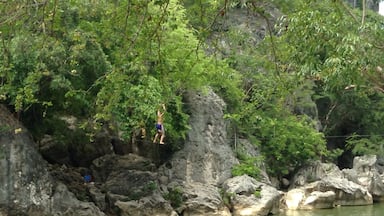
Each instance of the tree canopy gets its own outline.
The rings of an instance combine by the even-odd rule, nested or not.
[[[354,9],[342,0],[293,0],[244,0],[191,1],[187,0],[107,0],[103,1],[83,0],[73,1],[42,0],[32,1],[0,1],[0,102],[11,108],[31,131],[37,141],[47,134],[65,138],[62,116],[76,116],[79,125],[89,137],[106,124],[112,125],[122,133],[122,137],[128,141],[139,127],[151,128],[156,119],[155,113],[158,105],[163,103],[167,104],[166,126],[170,142],[174,150],[178,149],[188,130],[188,114],[185,109],[183,97],[187,91],[213,89],[229,104],[226,116],[230,121],[236,135],[250,139],[261,151],[273,175],[280,176],[314,158],[331,159],[330,150],[340,149],[355,154],[378,153],[382,154],[383,142],[381,127],[383,123],[383,76],[384,22],[381,16],[362,7]],[[258,17],[266,23],[265,34],[260,42],[249,43],[251,36],[231,26],[224,30],[216,28],[221,20],[229,19],[231,12],[236,10]],[[231,44],[228,52],[221,52],[213,39],[217,33]],[[236,168],[236,174],[246,172],[257,161],[245,156],[239,157],[246,166]],[[277,8],[285,14],[275,21],[271,8]],[[344,137],[341,143],[333,143],[332,136]],[[307,107],[311,112],[301,112],[298,108]],[[320,129],[314,117],[321,123]]]

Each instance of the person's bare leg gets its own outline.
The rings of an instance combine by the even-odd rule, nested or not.
[[[162,132],[160,139],[160,144],[164,144],[163,139],[164,141],[164,137],[165,137],[163,133]]]
[[[153,143],[157,143],[156,142],[158,138],[158,135],[160,134],[156,133],[154,138]]]
[[[143,140],[146,136],[146,132],[145,128],[141,128],[141,137]]]

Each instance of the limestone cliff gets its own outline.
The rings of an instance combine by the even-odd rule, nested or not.
[[[66,186],[54,181],[48,171],[48,165],[37,151],[35,142],[34,142],[26,129],[19,123],[5,107],[0,105],[0,168],[0,194],[0,214],[11,215],[85,215],[105,215],[92,203],[81,202],[75,198],[73,194],[68,191]]]

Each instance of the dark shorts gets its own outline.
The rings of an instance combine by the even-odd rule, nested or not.
[[[164,133],[165,132],[164,128],[162,124],[156,124],[156,126],[157,132]]]

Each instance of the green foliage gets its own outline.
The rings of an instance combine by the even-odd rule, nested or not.
[[[268,157],[266,157],[267,163],[272,169],[271,171],[278,175],[284,174],[288,174],[289,169],[303,165],[306,161],[318,158],[326,154],[325,140],[323,138],[323,134],[316,131],[310,123],[309,124],[304,115],[301,119],[294,116],[290,116],[278,120],[274,118],[263,118],[259,123],[264,126],[260,128],[260,138],[263,142],[260,146],[262,150]]]
[[[260,169],[262,162],[262,157],[252,157],[243,152],[239,150],[237,152],[237,156],[240,162],[240,164],[236,165],[232,168],[232,175],[235,176],[240,176],[245,174],[254,178],[257,179],[260,177]]]
[[[0,134],[4,134],[10,131],[10,127],[7,125],[1,125],[0,128]]]
[[[261,188],[257,188],[254,192],[253,195],[257,198],[261,198]]]
[[[220,189],[220,194],[223,202],[225,206],[228,206],[226,207],[231,208],[231,200],[234,198],[235,194],[233,193],[228,192],[223,189]]]
[[[158,188],[157,184],[155,183],[157,182],[151,181],[148,183],[147,184],[143,189],[144,193],[147,193],[145,194],[152,192]]]
[[[230,120],[233,126],[241,137],[247,137],[260,147],[261,153],[267,161],[267,171],[276,176],[281,176],[287,174],[288,170],[304,164],[309,160],[327,155],[326,143],[323,135],[316,130],[316,125],[307,115],[313,118],[317,117],[316,105],[310,100],[314,92],[315,85],[299,74],[292,73],[301,66],[290,59],[293,55],[298,54],[301,50],[292,54],[292,43],[287,43],[282,39],[276,38],[272,35],[267,35],[263,42],[256,42],[250,46],[250,39],[252,35],[235,26],[230,26],[227,32],[222,33],[222,37],[229,38],[231,49],[224,51],[226,59],[229,65],[242,73],[237,78],[238,82],[237,86],[241,86],[243,92],[235,97],[234,108],[225,117]],[[265,17],[265,23],[268,17],[272,16],[267,9],[271,3],[267,1],[230,1],[230,7],[248,8],[247,12],[257,16]],[[233,169],[234,176],[246,173],[257,177],[259,171],[255,166],[256,158],[249,157],[241,160],[241,164]],[[288,12],[289,6],[294,5],[298,7],[304,7],[305,3],[297,1],[274,1],[275,2],[284,3]],[[295,113],[298,107],[306,111],[303,113]],[[300,40],[292,36],[292,40],[299,44]]]
[[[191,90],[205,90],[210,87],[227,101],[226,117],[241,137],[249,138],[259,147],[271,173],[280,176],[311,159],[322,157],[334,157],[341,152],[330,153],[326,151],[324,136],[316,130],[316,124],[310,119],[317,117],[316,107],[311,101],[311,96],[316,102],[325,135],[346,135],[357,134],[347,141],[347,146],[336,146],[341,149],[348,148],[355,154],[382,153],[383,141],[381,134],[384,116],[382,65],[384,41],[383,18],[368,11],[364,16],[360,11],[346,7],[341,1],[270,0],[256,1],[220,0],[214,1],[166,0],[80,1],[46,1],[43,5],[30,1],[10,1],[0,7],[0,102],[12,107],[37,140],[45,134],[55,135],[62,143],[85,142],[86,133],[93,134],[105,124],[115,125],[127,141],[138,128],[143,126],[150,132],[156,120],[156,111],[159,104],[166,103],[165,125],[167,132],[167,139],[173,150],[178,150],[189,128],[183,100],[184,93]],[[228,11],[242,9],[256,17],[263,17],[267,25],[267,32],[264,40],[250,43],[252,34],[246,33],[236,26],[229,26],[226,32],[212,32],[221,30],[218,20],[225,21]],[[259,159],[239,154],[240,164],[233,169],[233,175],[247,174],[257,178],[259,171],[256,165]],[[76,116],[84,130],[72,134],[59,116]],[[285,15],[274,29],[270,22],[272,15],[269,11],[271,4],[279,5]],[[227,38],[231,48],[220,49],[221,36]]]
[[[355,133],[369,136],[363,139],[359,136],[347,141],[347,146],[356,154],[370,151],[381,145],[383,139],[370,135],[381,134],[378,126],[384,123],[381,116],[383,108],[381,104],[382,92],[381,87],[383,82],[380,73],[377,69],[377,65],[382,65],[382,49],[376,44],[381,44],[383,40],[378,38],[384,34],[382,27],[383,18],[369,11],[365,16],[358,10],[353,10],[347,7],[340,1],[301,1],[300,6],[297,10],[287,16],[288,26],[280,38],[275,38],[279,48],[279,61],[302,78],[315,80],[316,84],[316,98],[324,131],[328,135],[344,135],[348,136]],[[345,146],[336,146],[343,149]],[[352,84],[355,87],[349,88]],[[357,18],[362,18],[363,22]],[[363,151],[364,147],[368,151]]]
[[[187,12],[189,19],[189,21],[194,28],[198,29],[198,32],[203,34],[203,35],[207,36],[207,32],[208,32],[210,27],[214,22],[217,16],[222,15],[220,12],[224,13],[225,7],[224,3],[227,1],[221,0],[203,0],[199,1],[187,0],[181,0],[182,4],[187,8]]]
[[[158,80],[149,76],[142,77],[138,84],[134,85],[128,81],[128,76],[126,79],[118,73],[112,73],[107,76],[103,87],[98,94],[97,104],[101,109],[96,116],[96,120],[114,120],[119,124],[119,128],[124,132],[123,137],[129,138],[131,129],[139,127],[142,122],[155,122],[155,113],[157,105],[161,103],[161,94],[162,90]]]
[[[370,154],[382,155],[384,154],[383,147],[384,145],[383,140],[380,136],[376,135],[372,135],[367,138],[365,137],[361,137],[355,134],[354,134],[347,138],[346,143],[346,148],[352,151],[354,155],[372,155]]]
[[[257,73],[249,71],[248,80],[244,84],[247,94],[240,109],[237,113],[226,115],[235,124],[236,124],[240,134],[251,137],[259,148],[266,161],[268,172],[275,176],[282,176],[288,174],[289,170],[305,163],[310,160],[327,155],[326,143],[323,134],[317,131],[314,122],[304,113],[299,113],[300,115],[294,113],[296,107],[303,109],[310,110],[313,118],[316,117],[316,111],[312,111],[317,106],[313,103],[309,104],[313,86],[295,76],[294,74],[286,74],[282,73],[278,76],[274,76],[269,73],[265,73],[261,72]],[[242,163],[236,170],[239,174],[253,172],[254,166],[250,157],[246,163]],[[270,70],[275,70],[271,63],[263,64],[271,60],[265,59],[261,59],[257,61],[249,59],[247,64],[255,64],[249,68],[256,67],[261,67],[271,65]],[[233,61],[237,61],[238,55],[233,55]],[[238,69],[246,70],[247,66],[242,66]],[[250,56],[261,55],[250,53]],[[309,96],[309,101],[304,99]]]
[[[336,163],[337,162],[337,158],[341,156],[344,151],[344,150],[340,148],[335,148],[337,149],[332,149],[328,151],[327,156],[326,154],[324,158],[325,160],[326,161],[332,162]]]
[[[169,201],[171,205],[173,208],[177,208],[181,206],[183,203],[184,202],[183,197],[183,193],[181,188],[177,187],[176,188],[170,189],[169,188],[169,192],[164,195],[164,198]]]
[[[309,3],[303,4],[303,8],[289,17],[289,26],[287,30],[279,40],[283,40],[289,44],[288,51],[294,55],[288,56],[290,62],[298,66],[298,74],[308,77],[316,77],[324,82],[324,88],[331,90],[339,90],[352,83],[355,83],[361,79],[361,75],[359,71],[364,59],[359,56],[355,55],[355,51],[368,49],[370,45],[363,42],[359,36],[359,29],[351,18],[341,12],[339,7],[335,3],[314,1],[313,3]],[[312,8],[319,8],[319,10],[312,10]]]
[[[56,1],[47,3],[46,7],[29,11],[30,17],[42,17],[44,23],[36,25],[29,22],[27,17],[7,23],[8,26],[1,26],[3,44],[0,48],[4,58],[0,58],[1,72],[0,100],[14,106],[17,112],[21,112],[27,125],[38,138],[46,133],[52,133],[50,120],[41,121],[59,115],[71,114],[79,118],[86,129],[99,129],[99,125],[107,121],[111,122],[121,130],[124,138],[129,139],[134,131],[144,122],[146,129],[152,128],[155,121],[157,105],[164,103],[167,107],[166,119],[167,137],[174,149],[180,148],[177,141],[184,138],[188,128],[188,115],[184,113],[182,94],[188,89],[199,89],[206,85],[209,79],[216,76],[221,79],[213,79],[212,83],[227,82],[228,73],[234,73],[213,58],[207,58],[204,52],[199,49],[199,42],[194,35],[192,30],[188,28],[184,10],[177,1],[122,1],[118,3],[102,2],[92,4],[88,1]],[[27,2],[19,3],[4,9],[5,14],[16,8],[29,6]],[[17,22],[29,24],[27,28],[6,28]],[[232,86],[228,85],[227,92],[232,93]],[[9,37],[16,32],[17,37]],[[35,127],[42,122],[47,124]],[[94,121],[88,121],[93,117]]]
[[[124,34],[131,35],[136,41],[122,41],[114,42],[116,47],[108,47],[108,51],[112,57],[111,61],[120,68],[116,68],[106,75],[105,79],[100,81],[101,89],[97,96],[97,107],[96,120],[112,120],[116,122],[126,139],[130,137],[132,129],[136,128],[144,121],[147,128],[152,128],[155,121],[157,106],[162,103],[166,104],[167,108],[165,124],[167,131],[167,139],[171,141],[173,150],[179,148],[177,140],[185,138],[187,128],[188,117],[183,110],[182,95],[186,90],[203,88],[207,85],[211,85],[216,89],[220,89],[227,98],[235,98],[234,94],[240,94],[236,86],[235,78],[227,79],[235,76],[235,72],[222,63],[206,56],[199,48],[199,42],[194,35],[192,30],[187,27],[185,11],[176,1],[170,1],[162,4],[150,3],[135,6],[140,11],[131,11],[131,13],[137,13],[141,16],[146,16],[152,19],[138,20],[134,17],[128,17],[129,21],[136,24],[137,29],[125,28],[124,19],[117,19],[118,13],[115,18],[102,20],[106,23],[112,21],[114,26],[120,26]],[[120,12],[125,14],[125,7],[119,7]],[[134,6],[127,2],[128,6]],[[127,48],[132,52],[126,52]],[[124,58],[126,62],[120,61]],[[142,34],[137,34],[138,30]]]

